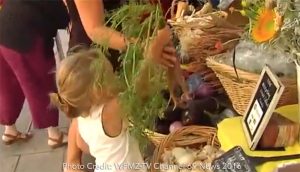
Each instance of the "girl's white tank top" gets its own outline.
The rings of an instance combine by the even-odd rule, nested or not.
[[[138,172],[147,172],[147,166],[144,162],[141,153],[139,149],[138,142],[134,138],[130,136],[128,129],[128,123],[123,122],[123,128],[121,133],[116,137],[111,137],[107,136],[103,128],[102,121],[102,111],[104,106],[94,108],[89,116],[84,118],[79,116],[78,121],[78,126],[79,132],[83,140],[88,144],[91,155],[95,157],[96,164],[94,168],[94,172]]]

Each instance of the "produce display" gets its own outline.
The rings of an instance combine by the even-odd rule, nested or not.
[[[95,63],[94,67],[99,70],[98,84],[102,86],[108,84],[112,91],[117,93],[120,98],[120,103],[126,117],[131,122],[132,126],[129,131],[139,140],[140,144],[144,149],[147,144],[149,135],[154,134],[150,131],[156,131],[156,123],[168,123],[160,133],[167,133],[171,130],[174,131],[182,125],[195,124],[202,120],[197,119],[206,109],[198,109],[197,115],[195,110],[194,99],[204,99],[224,93],[219,83],[211,81],[217,78],[212,71],[203,71],[191,76],[182,70],[179,59],[174,68],[170,68],[165,72],[161,66],[152,64],[144,55],[157,55],[157,49],[161,49],[164,47],[163,42],[169,38],[155,38],[159,31],[163,32],[166,30],[162,30],[166,25],[164,15],[161,6],[142,2],[129,1],[129,3],[114,11],[109,16],[109,22],[112,28],[121,28],[121,31],[130,39],[126,52],[120,55],[120,59],[122,67],[116,78],[110,77],[106,80],[104,76],[107,63],[102,59],[108,50],[107,45],[95,45],[98,47],[100,54],[104,54]],[[182,117],[182,113],[174,120],[168,120],[164,115],[165,109],[171,107],[173,112],[176,108],[179,110],[187,110],[191,112],[191,115]],[[209,111],[213,109],[212,113],[219,107],[217,99],[207,100],[197,103],[203,107],[214,102],[208,110]],[[161,91],[166,89],[168,90],[167,99]],[[192,76],[198,75],[197,78]],[[178,123],[170,124],[177,121]],[[145,133],[146,130],[151,132]],[[154,45],[158,47],[150,47]],[[187,77],[187,82],[184,77]]]
[[[186,102],[185,106],[181,107],[175,107],[172,103],[165,109],[163,117],[157,118],[155,131],[162,134],[168,134],[175,131],[183,126],[195,125],[214,126],[217,124],[216,120],[219,121],[223,116],[218,114],[222,112],[225,108],[221,102],[216,98],[214,98],[224,94],[223,88],[221,88],[221,85],[215,82],[210,82],[210,80],[215,80],[211,78],[211,73],[205,74],[198,72],[187,74],[185,83],[186,82],[189,90],[189,94],[193,99]],[[165,99],[167,100],[171,97],[166,89],[162,93]]]
[[[300,5],[298,0],[290,1],[276,0],[242,0],[240,9],[235,8],[225,9],[230,5],[229,1],[198,0],[194,1],[180,1],[174,0],[170,9],[166,11],[165,4],[160,4],[160,0],[153,0],[148,3],[132,1],[112,13],[109,21],[113,28],[121,28],[122,32],[134,41],[129,41],[127,51],[120,57],[122,68],[115,83],[108,82],[118,89],[122,107],[126,116],[132,124],[130,130],[144,148],[149,140],[153,142],[158,152],[162,172],[209,172],[213,171],[211,164],[213,160],[223,155],[224,151],[220,150],[218,146],[210,145],[210,141],[214,142],[217,124],[224,119],[236,116],[236,112],[241,114],[245,111],[257,81],[256,80],[265,65],[269,66],[276,75],[287,85],[279,104],[294,103],[295,90],[296,86],[294,82],[297,76],[294,60],[299,58],[299,34],[300,18],[298,10]],[[154,39],[159,31],[166,26],[164,15],[169,11],[172,17],[168,22],[172,27],[174,44],[177,49],[178,60],[174,68],[170,68],[165,71],[161,68],[144,59],[151,48],[163,49],[163,39]],[[250,23],[244,28],[227,22],[228,12],[237,13],[249,18]],[[176,143],[189,143],[195,139],[202,140],[201,146],[188,145]],[[198,135],[188,135],[194,130],[184,131],[184,129],[196,127],[200,127]],[[101,46],[98,50],[106,54],[107,47]],[[106,65],[99,58],[98,65]],[[237,70],[242,71],[241,78],[237,75]],[[99,80],[101,85],[108,83],[104,80]],[[155,41],[160,46],[151,47]],[[174,145],[169,139],[174,136]],[[219,11],[218,7],[227,11]],[[214,59],[214,63],[210,63],[210,59]],[[157,4],[163,5],[163,10]],[[182,135],[181,131],[188,132]],[[155,50],[149,54],[155,54]],[[137,86],[139,82],[142,86]],[[142,73],[146,70],[146,74]]]
[[[118,96],[124,118],[129,121],[129,132],[138,141],[146,163],[151,159],[151,163],[147,164],[151,172],[216,172],[216,163],[226,165],[235,162],[244,162],[251,165],[251,172],[266,172],[258,170],[274,171],[273,167],[279,160],[275,158],[275,153],[283,157],[286,152],[297,150],[300,143],[300,111],[298,112],[299,120],[295,121],[284,113],[271,111],[276,107],[300,103],[300,67],[294,64],[300,65],[300,0],[138,0],[122,1],[123,5],[105,16],[109,27],[119,31],[124,35],[127,49],[119,56],[120,70],[114,73],[111,70],[111,64],[107,58],[109,51],[108,40],[100,45],[93,45],[99,50],[99,56],[92,67],[96,69],[97,87],[106,87],[112,98]],[[177,51],[177,60],[173,68],[165,68],[149,60],[149,56],[160,57],[165,46],[170,45],[171,38]],[[262,84],[257,85],[261,73],[266,65],[277,75],[275,83],[268,77],[264,77]],[[276,87],[278,83],[284,85],[284,90],[280,86],[280,95],[275,98]],[[237,115],[244,115],[248,108],[252,119],[242,118]],[[218,169],[218,172],[244,171],[237,169]],[[252,133],[250,137],[244,134],[247,128]],[[262,168],[263,164],[270,160],[275,161]],[[145,151],[150,144],[154,149],[148,149],[149,155]],[[238,14],[239,18],[235,20],[234,14]],[[4,1],[0,0],[0,10]],[[266,121],[259,117],[269,117]],[[152,169],[155,163],[160,165]],[[251,123],[250,127],[242,124]],[[254,143],[246,145],[246,141]],[[253,145],[257,140],[257,148]],[[241,17],[246,20],[240,22]],[[251,104],[251,97],[255,100]],[[129,165],[143,165],[138,163]],[[246,169],[245,165],[238,164]],[[273,108],[260,108],[264,106]],[[254,158],[261,163],[255,162]]]
[[[213,169],[211,165],[214,159],[218,158],[219,157],[225,153],[221,150],[213,146],[209,145],[205,145],[204,147],[195,148],[191,148],[175,147],[171,149],[166,149],[161,158],[162,162],[161,167],[161,172],[213,172]]]
[[[185,107],[178,107],[174,108],[172,104],[164,111],[164,118],[159,118],[156,122],[156,132],[164,134],[177,135],[183,127],[196,125],[216,127],[216,124],[224,119],[235,116],[235,112],[223,104],[218,98],[225,90],[230,99],[235,110],[242,115],[245,111],[255,88],[259,75],[267,64],[285,86],[285,90],[279,101],[277,107],[297,103],[297,74],[295,60],[300,60],[300,0],[241,0],[241,7],[230,7],[229,12],[233,14],[237,12],[244,16],[249,18],[249,24],[244,28],[234,26],[226,21],[228,13],[216,10],[213,1],[207,1],[199,7],[192,7],[189,1],[177,1],[177,13],[173,13],[173,17],[170,22],[179,40],[177,44],[178,52],[183,63],[191,64],[190,69],[186,70],[184,65],[181,67],[185,70],[184,75],[190,95],[193,99],[187,102]],[[194,168],[210,163],[225,152],[207,145],[198,149],[183,146],[170,149],[166,147],[161,159],[162,165],[172,167],[162,171],[174,172],[189,171],[209,171],[209,167],[204,169]],[[271,136],[275,138],[276,133],[272,132],[275,125],[283,132],[276,137],[286,142],[280,146],[293,146],[299,129],[297,124],[290,125],[290,121],[282,119],[282,122],[271,120],[260,143],[271,143]],[[231,1],[220,1],[219,7],[225,10]],[[287,136],[284,132],[289,126],[294,134]],[[163,145],[170,141],[166,138]],[[158,149],[162,151],[161,144]],[[275,145],[272,141],[271,148]]]
[[[179,129],[184,126],[197,125],[209,126],[216,127],[216,124],[225,118],[231,115],[231,117],[237,115],[229,109],[227,109],[218,102],[218,100],[212,97],[207,97],[200,99],[195,99],[188,102],[186,108],[180,108],[178,107],[174,109],[173,106],[170,106],[166,109],[162,118],[158,118],[156,122],[156,127],[154,131],[163,134],[168,134],[173,132]]]

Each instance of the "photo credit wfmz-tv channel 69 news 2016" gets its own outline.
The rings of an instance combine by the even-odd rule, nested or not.
[[[115,163],[111,164],[107,163],[100,164],[88,163],[84,165],[76,164],[63,163],[63,169],[68,170],[86,170],[84,169],[93,170],[101,170],[105,171],[116,170],[147,170],[151,168],[151,165],[147,163]]]
[[[117,163],[111,164],[105,163],[96,165],[92,163],[89,163],[85,165],[73,164],[64,163],[63,165],[63,169],[70,170],[86,170],[84,169],[93,170],[101,170],[105,171],[116,170],[150,170],[152,164],[146,163]],[[203,164],[199,164],[196,166],[191,166],[185,167],[176,165],[172,165],[160,163],[154,163],[153,166],[154,169],[164,171],[175,169],[177,170],[184,169],[190,169],[194,168],[199,169],[197,168],[210,170],[214,169],[218,169],[218,167],[215,167],[205,163]],[[237,168],[236,166],[232,167],[232,163],[230,166],[225,168],[235,168],[239,169],[237,165]]]

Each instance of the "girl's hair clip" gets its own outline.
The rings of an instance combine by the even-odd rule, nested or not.
[[[66,101],[58,94],[60,93],[56,93],[60,104],[63,105],[67,104],[66,103]]]

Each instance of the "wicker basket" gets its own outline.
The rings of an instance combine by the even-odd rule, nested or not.
[[[162,142],[165,142],[166,138],[170,137],[170,135],[174,135],[175,133],[168,135],[163,134],[149,130],[145,130],[144,132],[147,136],[151,142],[152,143],[157,147],[159,147]],[[196,129],[202,129],[197,132],[199,133],[198,136],[201,133],[205,135],[209,135],[211,131],[213,134],[215,131],[215,129],[213,128],[208,127],[194,126],[187,126],[184,128],[188,128],[183,131],[184,132],[191,132],[191,130]],[[185,143],[189,141],[187,141],[180,139],[176,139],[179,144],[185,144]],[[203,133],[203,131],[204,130],[208,133]],[[197,138],[195,141],[197,142]],[[192,136],[191,138],[193,138]],[[197,136],[197,133],[196,134]]]
[[[145,130],[144,132],[152,143],[157,147],[161,142],[167,135],[156,132],[149,130]]]
[[[170,134],[161,141],[161,142],[156,148],[153,155],[151,165],[151,172],[153,172],[158,171],[157,166],[157,164],[161,163],[161,157],[165,150],[166,149],[176,147],[189,147],[198,146],[212,145],[218,148],[221,146],[217,137],[217,131],[215,128],[202,126],[188,126],[180,129],[175,132]]]
[[[182,128],[185,130],[181,132],[181,134],[186,135],[186,133],[191,132],[194,130],[200,130],[195,132],[196,137],[195,136],[191,136],[188,138],[194,139],[192,142],[192,143],[197,142],[200,140],[195,138],[197,137],[202,136],[207,136],[213,133],[215,134],[215,130],[214,128],[198,126],[187,126]],[[168,135],[163,134],[156,132],[148,130],[145,130],[144,132],[152,143],[157,147],[159,147],[162,143],[167,141],[171,134],[172,135],[179,132],[172,133]],[[186,144],[191,141],[187,141],[181,138],[177,138],[175,139],[177,143],[176,144],[184,146],[184,144]],[[199,139],[201,140],[203,140],[204,139]],[[216,140],[218,144],[218,142],[216,139],[215,142]],[[212,136],[215,137],[215,136],[216,135]],[[185,128],[187,129],[184,129]],[[174,141],[174,138],[173,139]]]
[[[237,77],[233,67],[229,65],[219,63],[214,59],[218,58],[222,58],[223,55],[219,55],[213,57],[207,58],[207,65],[212,69],[213,69],[222,84],[232,103],[234,108],[240,115],[244,115],[250,101],[255,88],[260,76],[259,74],[252,73],[237,69],[238,77]],[[293,79],[284,78],[280,78],[281,82],[285,85],[285,89],[280,100],[277,106],[278,107],[285,105],[294,104],[298,102],[297,97],[297,81]]]
[[[157,166],[157,164],[161,163],[161,157],[164,152],[165,148],[180,147],[185,147],[200,146],[211,145],[215,146],[219,148],[220,144],[217,138],[217,131],[215,128],[202,126],[188,126],[180,129],[175,132],[170,134],[161,141],[161,142],[156,148],[152,158],[151,168],[151,172],[153,172],[158,171]]]
[[[156,132],[148,130],[146,130],[144,131],[148,138],[151,142],[152,143],[157,147],[161,144],[162,141],[166,139],[167,136],[168,138],[168,135],[163,134]],[[188,128],[191,126],[187,126]]]
[[[200,61],[204,62],[207,57],[216,55],[224,52],[233,48],[237,44],[240,37],[244,31],[244,29],[236,26],[228,22],[227,19],[228,13],[224,11],[208,11],[204,10],[203,13],[199,13],[202,9],[196,13],[192,13],[190,16],[186,16],[178,18],[175,17],[175,13],[178,9],[177,4],[179,0],[173,0],[171,8],[170,8],[172,19],[168,21],[170,25],[172,25],[174,32],[179,39],[180,40],[181,50],[182,53],[187,55],[188,59],[184,60],[196,61]]]
[[[220,16],[226,15],[221,11],[217,11],[219,12],[214,12],[200,16],[194,17],[195,16],[189,17],[193,20],[189,21],[189,19],[180,21],[168,21],[172,26],[174,31],[178,37],[180,41],[181,51],[189,57],[189,60],[196,61],[205,61],[207,57],[219,54],[231,49],[237,44],[240,37],[244,31],[243,29],[228,23],[225,19]]]

